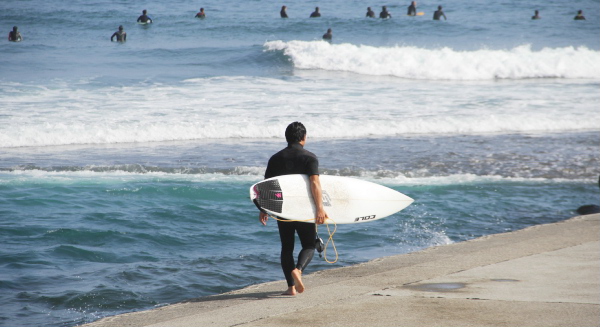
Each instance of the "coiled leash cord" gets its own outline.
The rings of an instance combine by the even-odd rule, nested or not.
[[[333,237],[337,229],[337,225],[333,219],[327,218],[327,220],[331,220],[335,226],[332,233],[328,223],[326,223],[329,236],[324,246],[323,241],[318,235],[318,224],[315,224],[316,234],[315,247],[319,253],[319,258],[324,256],[324,260],[328,263],[333,264],[338,261],[338,252],[334,242]],[[330,241],[335,253],[335,261],[329,261],[327,257],[327,249]],[[277,221],[288,222],[306,222],[312,220],[312,219],[299,220],[295,220],[283,219],[271,215],[267,213],[268,217],[270,217]],[[320,253],[323,252],[323,255]]]

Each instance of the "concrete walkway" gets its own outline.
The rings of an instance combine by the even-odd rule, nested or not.
[[[284,281],[261,284],[224,294],[200,298],[148,311],[109,317],[86,326],[276,326],[519,326],[600,326],[600,214],[576,217],[563,222],[536,226],[514,232],[488,236],[465,242],[431,248],[419,252],[383,258],[359,265],[323,271],[303,276],[307,291],[295,297],[278,296],[286,287]]]

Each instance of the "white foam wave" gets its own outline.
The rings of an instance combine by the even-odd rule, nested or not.
[[[27,183],[44,184],[107,184],[137,182],[182,181],[205,183],[207,182],[252,184],[263,179],[264,167],[239,167],[241,174],[210,173],[204,174],[190,174],[155,172],[149,172],[145,173],[120,171],[100,172],[88,170],[72,171],[18,170],[0,172],[0,185],[6,185]],[[360,177],[351,175],[351,178],[361,179],[388,186],[403,186],[408,187],[454,185],[469,185],[493,183],[536,183],[543,184],[547,183],[558,184],[566,183],[571,184],[590,184],[590,179],[539,178],[507,177],[492,175],[458,174],[443,176],[413,177],[402,176],[381,178],[376,176],[380,173],[376,171],[372,172],[364,172]]]
[[[548,183],[559,184],[564,183],[589,184],[591,180],[582,178],[576,179],[555,178],[527,177],[509,177],[494,175],[457,174],[442,176],[414,177],[400,176],[390,178],[378,178],[374,176],[377,174],[367,173],[362,178],[378,183],[393,186],[410,186],[451,185],[469,185],[493,183],[536,183],[543,184]]]
[[[507,82],[460,82],[406,81],[401,79],[374,81],[370,78],[345,79],[295,78],[283,79],[252,77],[221,77],[188,80],[176,85],[137,85],[121,87],[104,86],[96,87],[73,85],[0,85],[0,148],[14,147],[153,142],[216,139],[237,139],[282,138],[282,132],[291,121],[299,120],[309,127],[311,138],[346,138],[391,137],[418,134],[549,133],[580,130],[599,130],[600,112],[596,109],[599,99],[596,82],[556,81],[533,82],[529,81]]]
[[[381,76],[386,75],[412,79],[439,80],[476,80],[541,78],[600,79],[600,51],[594,51],[585,47],[545,48],[539,51],[533,51],[529,45],[520,46],[510,50],[493,50],[483,49],[475,51],[457,51],[446,47],[439,49],[426,49],[409,46],[380,47],[346,44],[332,44],[322,41],[292,41],[288,42],[278,41],[271,41],[264,44],[266,51],[281,51],[290,58],[296,68],[306,69],[350,72],[360,74]]]
[[[8,172],[0,172],[0,185],[8,185],[32,183],[39,184],[59,184],[63,185],[84,184],[108,184],[138,182],[156,182],[160,181],[195,182],[203,183],[210,182],[245,183],[250,184],[262,180],[262,176],[252,175],[235,175],[219,173],[201,174],[178,174],[159,172],[135,173],[122,171],[98,172],[88,170],[76,171],[56,171],[34,170],[15,170]]]

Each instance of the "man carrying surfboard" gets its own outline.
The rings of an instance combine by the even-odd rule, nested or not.
[[[304,125],[299,122],[293,122],[286,128],[285,135],[288,146],[275,154],[269,160],[265,174],[265,179],[283,175],[302,174],[309,176],[310,188],[316,209],[315,220],[316,224],[322,224],[328,218],[323,206],[321,185],[319,177],[318,162],[316,155],[304,149],[307,137]],[[281,265],[289,288],[282,295],[293,295],[304,292],[305,288],[301,278],[302,273],[312,259],[315,250],[316,228],[315,223],[311,223],[299,221],[293,221],[277,220],[281,243]],[[293,253],[296,233],[298,233],[302,246],[297,263],[295,263]],[[265,226],[269,216],[264,212],[260,212],[259,221]]]

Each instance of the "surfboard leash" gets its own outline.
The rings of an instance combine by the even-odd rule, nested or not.
[[[328,263],[333,264],[337,262],[338,260],[338,252],[333,239],[333,235],[334,235],[337,229],[337,225],[333,219],[327,218],[329,219],[333,222],[334,226],[334,229],[332,233],[329,227],[329,224],[326,224],[329,236],[323,250],[324,256],[325,261]],[[327,249],[330,242],[330,240],[335,253],[335,260],[330,262],[327,258]],[[314,225],[316,226],[317,236],[318,234],[318,225]]]
[[[333,232],[331,232],[330,228],[328,223],[326,223],[329,236],[323,250],[324,260],[328,263],[333,264],[337,262],[339,257],[337,249],[334,242],[333,237],[337,229],[337,225],[335,221],[328,217],[327,220],[331,220],[333,222],[334,226]],[[306,222],[314,219],[297,220],[283,219],[276,216],[271,215],[267,213],[268,217],[272,218],[277,221],[288,222]],[[331,243],[335,253],[335,261],[329,261],[327,257],[327,249],[331,241]],[[319,225],[315,224],[317,237],[318,235],[318,226]]]

